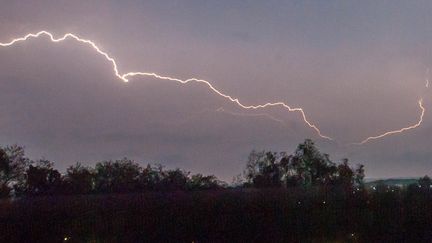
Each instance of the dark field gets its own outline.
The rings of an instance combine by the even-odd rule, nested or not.
[[[302,190],[298,189],[254,189],[224,190],[200,192],[174,192],[131,194],[52,196],[21,199],[11,202],[5,201],[1,203],[0,216],[1,242],[195,242],[416,242],[429,242],[432,236],[432,194],[430,190],[422,191],[415,186],[402,191],[395,188],[382,187],[373,192],[358,190],[353,193],[344,193],[319,189]]]

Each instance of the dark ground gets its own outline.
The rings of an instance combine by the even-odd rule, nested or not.
[[[1,242],[92,242],[322,242],[429,242],[432,238],[432,198],[430,193],[414,194],[398,191],[385,191],[370,193],[360,190],[342,197],[340,193],[324,192],[320,190],[280,189],[240,189],[196,192],[170,192],[131,194],[87,195],[36,197],[2,202],[0,208],[0,231]]]

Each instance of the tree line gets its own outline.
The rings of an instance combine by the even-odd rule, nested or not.
[[[77,163],[71,166],[63,173],[55,169],[53,163],[47,160],[31,160],[25,156],[24,149],[18,146],[0,147],[0,185],[2,198],[14,197],[14,200],[0,200],[0,242],[60,242],[67,238],[69,242],[297,242],[429,242],[432,237],[432,182],[426,175],[414,184],[402,188],[380,184],[367,188],[364,182],[364,165],[351,166],[346,158],[338,163],[333,162],[328,154],[321,153],[311,140],[304,140],[293,153],[266,151],[252,151],[247,159],[243,173],[235,184],[229,185],[210,175],[192,174],[179,169],[167,169],[159,165],[141,165],[133,160],[125,159],[99,162],[92,167]]]
[[[192,174],[180,169],[166,169],[161,165],[148,165],[143,167],[138,163],[127,158],[98,162],[94,167],[86,166],[80,163],[68,167],[65,173],[61,174],[54,166],[53,162],[43,159],[34,161],[26,157],[23,147],[15,145],[11,146],[0,147],[0,194],[2,198],[13,196],[24,196],[70,194],[111,193],[119,193],[153,191],[200,190],[219,189],[225,188],[229,185],[213,175]],[[364,165],[358,165],[355,169],[350,166],[347,159],[338,164],[331,161],[328,154],[322,154],[316,147],[312,140],[307,139],[299,145],[292,155],[286,152],[252,151],[249,156],[247,163],[238,187],[252,187],[256,188],[271,187],[290,187],[331,186],[342,185],[349,188],[363,184],[364,172]]]
[[[138,163],[132,160],[125,158],[118,160],[112,160],[99,162],[93,167],[88,166],[78,163],[67,168],[66,173],[62,174],[54,168],[54,164],[50,161],[45,159],[33,161],[26,157],[22,146],[13,145],[13,146],[0,147],[0,196],[3,198],[12,196],[24,196],[47,195],[103,193],[121,193],[149,191],[202,190],[222,188],[225,184],[212,175],[191,174],[180,169],[169,170],[160,165],[148,165],[144,168]]]

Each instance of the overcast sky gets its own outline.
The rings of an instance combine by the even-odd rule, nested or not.
[[[290,105],[303,108],[309,120],[318,126],[324,134],[334,138],[337,143],[322,139],[302,121],[300,114],[276,108],[253,111],[243,110],[210,91],[206,86],[198,84],[182,84],[150,78],[134,77],[126,84],[114,76],[111,64],[90,48],[71,40],[54,44],[46,38],[33,39],[7,48],[0,48],[0,144],[19,144],[25,146],[30,157],[52,159],[61,171],[76,161],[91,164],[99,160],[127,157],[145,162],[164,164],[171,168],[179,167],[197,173],[214,174],[227,181],[243,170],[248,154],[252,149],[267,149],[292,152],[306,137],[314,139],[323,152],[329,153],[335,162],[347,156],[353,163],[365,163],[368,178],[432,175],[432,118],[428,109],[432,104],[425,82],[429,75],[427,69],[432,67],[432,2],[426,1],[187,1],[30,1],[6,1],[0,9],[0,43],[29,33],[47,29],[58,37],[70,31],[94,42],[116,59],[121,73],[132,71],[154,72],[183,79],[194,77],[208,80],[221,91],[249,104],[282,101]],[[417,101],[423,96],[426,111],[422,125],[416,129],[358,146],[346,145],[384,132],[402,128],[417,123],[420,113]]]

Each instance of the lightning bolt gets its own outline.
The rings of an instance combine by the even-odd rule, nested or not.
[[[236,112],[227,111],[223,108],[221,107],[216,110],[218,112],[222,112],[235,116],[255,117],[265,117],[269,119],[279,123],[284,124],[284,121],[275,117],[272,116],[266,113],[248,114],[244,113],[240,113]]]
[[[417,123],[407,127],[397,130],[389,131],[384,133],[380,135],[374,136],[369,137],[358,143],[353,143],[356,145],[362,145],[370,141],[382,138],[386,136],[392,135],[395,134],[402,133],[409,130],[414,129],[418,127],[422,124],[425,111],[425,109],[423,105],[423,99],[420,99],[418,102],[419,108],[421,109],[421,113],[419,119]]]
[[[41,36],[48,36],[52,42],[60,42],[68,39],[72,39],[76,41],[90,46],[99,54],[104,57],[107,61],[111,63],[113,71],[116,77],[125,82],[128,82],[130,78],[137,76],[143,76],[156,78],[156,79],[172,81],[184,84],[193,82],[205,85],[212,91],[218,95],[244,109],[253,110],[271,107],[281,107],[291,112],[299,112],[301,115],[304,122],[311,128],[323,139],[334,140],[328,136],[323,135],[318,127],[308,120],[303,109],[301,108],[293,108],[281,101],[264,103],[265,104],[251,105],[246,105],[240,102],[239,99],[226,94],[216,88],[208,81],[203,79],[193,78],[185,79],[185,80],[173,77],[165,76],[150,72],[129,72],[123,74],[119,72],[116,60],[106,52],[102,50],[91,40],[81,38],[77,35],[72,33],[67,33],[59,38],[55,38],[53,34],[47,31],[41,31],[36,33],[30,33],[22,37],[16,38],[9,42],[5,43],[0,43],[0,46],[4,47],[8,47],[20,42],[26,41],[31,38],[37,38]]]

